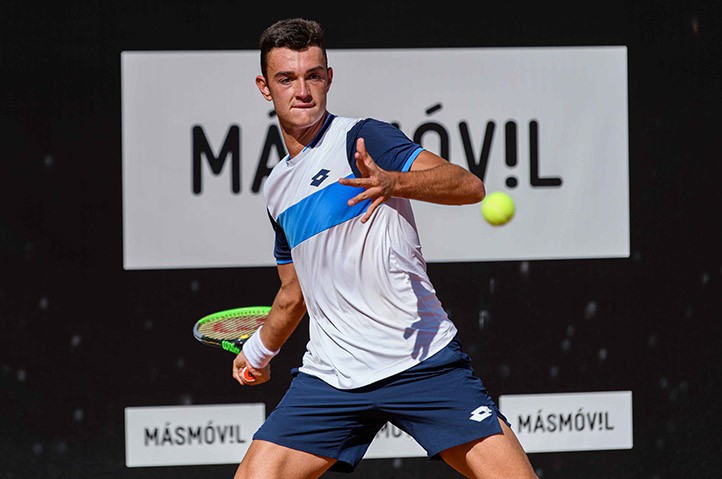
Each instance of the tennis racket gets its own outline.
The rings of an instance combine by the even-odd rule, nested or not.
[[[252,306],[223,310],[200,318],[195,324],[193,330],[194,337],[203,344],[223,349],[237,355],[241,350],[243,343],[265,323],[271,308],[267,306]],[[256,380],[245,367],[242,371],[243,378],[249,383]]]

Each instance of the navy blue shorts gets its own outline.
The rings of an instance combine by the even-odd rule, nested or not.
[[[288,391],[253,437],[305,452],[337,459],[331,470],[346,472],[353,471],[377,433],[386,422],[390,422],[413,437],[426,451],[431,459],[440,459],[438,454],[445,449],[502,432],[497,417],[509,424],[472,370],[469,356],[462,351],[460,342],[456,338],[438,353],[406,371],[364,387],[350,390],[339,390],[317,378],[294,369],[292,373],[294,377]]]

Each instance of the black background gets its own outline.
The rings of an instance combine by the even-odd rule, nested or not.
[[[274,361],[275,381],[262,387],[241,389],[231,380],[229,355],[202,347],[189,334],[195,317],[238,305],[270,303],[279,282],[274,268],[228,268],[201,270],[123,271],[122,262],[120,52],[126,50],[255,50],[260,30],[278,19],[297,15],[319,20],[326,28],[330,48],[376,48],[624,45],[628,47],[631,256],[623,259],[429,264],[429,272],[440,297],[459,329],[476,368],[495,398],[502,394],[632,390],[634,409],[634,447],[630,450],[529,455],[540,478],[713,478],[722,472],[719,407],[722,289],[719,176],[722,149],[720,113],[722,90],[719,2],[600,2],[571,6],[501,2],[420,4],[416,2],[310,3],[151,0],[143,2],[1,2],[0,7],[0,131],[2,135],[0,183],[0,478],[232,478],[236,465],[130,469],[125,467],[123,413],[130,406],[263,402],[273,408],[289,384],[288,369],[297,364],[307,339],[302,327]],[[407,478],[459,477],[445,464],[418,459],[364,460],[355,473],[328,477]]]

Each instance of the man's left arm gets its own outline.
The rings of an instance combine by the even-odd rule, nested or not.
[[[344,178],[339,180],[340,184],[365,188],[362,192],[348,201],[350,206],[367,199],[372,200],[371,204],[361,220],[363,222],[367,221],[378,206],[393,196],[447,205],[458,205],[478,203],[485,197],[485,189],[483,183],[478,177],[462,167],[453,164],[437,155],[426,150],[422,151],[414,161],[408,172],[386,171],[376,163],[366,149],[363,137],[357,140],[355,158],[356,164],[362,176],[358,178]]]

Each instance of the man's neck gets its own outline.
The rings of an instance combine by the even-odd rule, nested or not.
[[[293,129],[288,130],[281,125],[284,142],[289,153],[289,157],[293,158],[301,152],[307,145],[311,143],[323,126],[329,114],[327,110],[322,117],[314,124],[308,127],[295,130]]]

